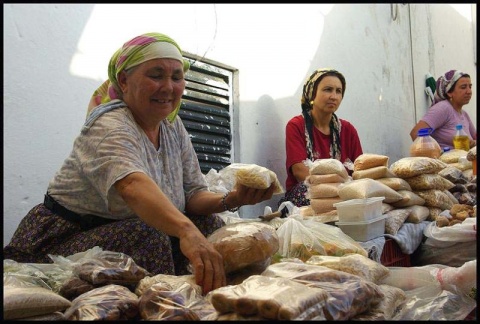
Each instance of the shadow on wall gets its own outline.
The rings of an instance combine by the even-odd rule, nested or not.
[[[4,246],[8,243],[20,221],[32,207],[42,202],[48,183],[69,153],[74,139],[78,134],[85,119],[88,102],[93,90],[99,85],[97,81],[76,77],[70,73],[70,65],[76,52],[79,40],[91,15],[94,5],[56,4],[10,4],[4,6],[4,98],[8,98],[4,102]]]

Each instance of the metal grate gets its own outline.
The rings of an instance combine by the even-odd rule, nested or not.
[[[202,173],[206,174],[211,168],[219,170],[231,164],[232,160],[231,110],[232,97],[232,80],[233,72],[215,65],[209,63],[201,62],[185,57],[192,64],[189,70],[186,74],[186,88],[184,92],[182,105],[179,114],[189,134],[193,145],[198,157]]]

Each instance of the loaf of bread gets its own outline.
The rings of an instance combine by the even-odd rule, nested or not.
[[[214,246],[218,252],[222,255],[224,261],[225,271],[227,274],[238,270],[250,265],[255,264],[263,263],[274,255],[278,251],[279,245],[279,239],[277,234],[275,228],[267,224],[258,222],[239,222],[226,225],[218,229],[207,238]]]

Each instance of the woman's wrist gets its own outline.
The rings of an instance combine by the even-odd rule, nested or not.
[[[227,198],[229,197],[230,191],[228,191],[222,196],[221,201],[221,203],[224,210],[225,211],[235,212],[238,211],[239,207],[231,207],[232,205],[227,202]],[[231,204],[231,201],[230,202]]]

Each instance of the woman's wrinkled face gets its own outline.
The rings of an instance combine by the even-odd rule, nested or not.
[[[471,99],[472,95],[472,86],[471,79],[468,77],[461,77],[456,83],[454,88],[453,91],[448,93],[448,95],[452,100],[454,102],[460,105],[461,106],[468,104]]]
[[[326,76],[322,78],[318,84],[315,96],[313,103],[314,108],[326,113],[334,113],[338,108],[343,98],[342,91],[342,84],[339,78],[335,76]]]
[[[183,65],[179,60],[162,58],[147,61],[133,68],[129,71],[121,73],[118,78],[120,87],[123,94],[123,99],[135,116],[149,117],[153,120],[163,120],[176,108],[180,101],[185,88],[185,83]]]

